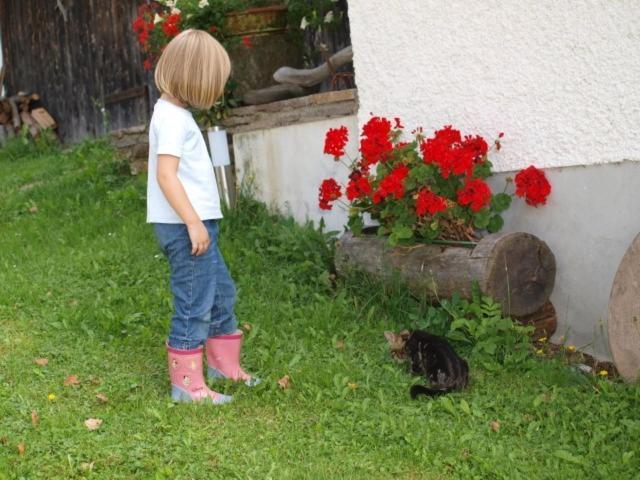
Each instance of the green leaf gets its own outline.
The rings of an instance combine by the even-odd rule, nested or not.
[[[474,169],[473,174],[474,177],[485,179],[492,175],[491,169],[492,165],[487,159],[486,161],[482,163],[477,165]]]
[[[491,217],[490,218],[491,213],[488,208],[484,208],[478,212],[474,216],[474,224],[477,228],[481,229],[485,229],[488,225]]]
[[[349,229],[353,232],[354,235],[361,235],[364,224],[362,219],[360,215],[355,215],[350,217],[349,216],[348,225]]]
[[[463,412],[469,415],[471,415],[471,410],[469,405],[467,401],[463,399],[460,402],[460,407]]]
[[[559,449],[554,452],[554,456],[558,458],[574,464],[580,465],[584,464],[584,460],[580,457],[572,454],[564,450]]]
[[[409,239],[413,237],[413,230],[409,227],[405,225],[395,225],[392,230],[392,234],[399,240],[404,240]]]
[[[448,397],[441,397],[440,402],[441,406],[448,412],[452,414],[453,416],[457,416],[457,413],[455,408],[450,398]]]
[[[539,407],[544,400],[545,396],[545,394],[540,394],[534,399],[533,403],[533,407],[535,408]]]
[[[490,220],[487,226],[487,229],[489,233],[495,233],[501,230],[504,224],[504,222],[503,218],[499,215],[494,215]]]
[[[491,202],[491,208],[497,213],[503,212],[509,208],[512,202],[512,198],[511,195],[504,193],[500,193],[493,196]]]

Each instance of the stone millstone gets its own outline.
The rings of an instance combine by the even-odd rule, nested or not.
[[[609,314],[608,325],[609,344],[615,364],[621,376],[626,380],[632,382],[638,380],[640,373],[640,234],[634,240],[622,259],[614,280],[610,296],[608,314]]]

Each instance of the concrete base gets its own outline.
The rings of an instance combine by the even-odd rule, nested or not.
[[[546,173],[553,189],[547,205],[535,209],[516,198],[505,216],[505,231],[529,231],[544,240],[555,254],[557,263],[557,274],[555,286],[551,299],[558,313],[559,325],[554,340],[559,341],[562,336],[567,343],[584,348],[598,357],[610,359],[607,334],[607,308],[613,280],[623,255],[640,229],[640,162],[629,161],[613,164],[547,169]],[[495,190],[504,188],[504,178],[514,174],[497,174],[491,182]]]
[[[328,230],[342,231],[347,219],[346,209],[337,203],[331,211],[323,211],[318,206],[318,189],[323,179],[333,177],[344,186],[348,176],[348,169],[343,164],[334,161],[331,156],[323,154],[325,134],[329,128],[345,125],[354,136],[358,130],[355,115],[276,128],[235,134],[233,138],[236,172],[239,188],[246,189],[257,199],[264,202],[270,207],[294,218],[301,224],[310,220],[318,224],[323,219]],[[357,153],[357,144],[353,140],[348,145],[347,152],[353,159]]]

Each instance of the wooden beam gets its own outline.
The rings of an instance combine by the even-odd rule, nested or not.
[[[107,105],[118,103],[128,100],[141,97],[146,96],[147,92],[147,86],[140,86],[121,91],[115,92],[104,97],[104,104]]]

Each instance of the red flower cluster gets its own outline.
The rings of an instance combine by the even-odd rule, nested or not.
[[[338,183],[332,177],[323,181],[320,187],[319,192],[319,205],[321,209],[326,210],[331,210],[332,208],[331,202],[337,200],[341,195],[341,189]]]
[[[404,180],[409,172],[409,168],[403,164],[399,164],[384,178],[381,181],[378,188],[373,195],[372,200],[374,204],[378,204],[385,198],[392,195],[397,199],[401,199],[405,193]]]
[[[248,36],[243,36],[242,38],[242,42],[245,47],[249,49],[253,47],[253,45],[250,37]]]
[[[345,147],[348,142],[348,130],[346,126],[342,126],[336,129],[332,128],[327,132],[325,140],[324,153],[327,154],[332,155],[337,158],[345,155]]]
[[[164,33],[168,38],[172,38],[176,36],[180,33],[179,23],[181,22],[181,13],[174,13],[176,14],[171,14],[167,16],[162,24],[162,29]]]
[[[348,200],[352,201],[358,198],[361,198],[368,195],[372,192],[372,188],[368,178],[359,171],[357,170],[352,172],[350,176],[350,180],[347,185],[346,190],[346,195]]]
[[[437,195],[427,188],[424,188],[418,192],[416,200],[416,211],[417,215],[422,216],[428,213],[430,215],[434,215],[439,212],[446,210],[447,206],[444,198]]]
[[[479,211],[490,203],[492,194],[489,186],[481,179],[467,179],[463,188],[457,192],[458,203],[461,205],[469,205],[473,212],[477,212]]]
[[[144,48],[148,47],[148,42],[150,33],[154,28],[154,24],[147,10],[141,7],[139,10],[139,15],[134,21],[132,25],[134,32],[137,34],[140,45]]]
[[[488,149],[486,141],[480,136],[472,137],[467,135],[463,141],[460,132],[461,131],[453,129],[451,126],[447,126],[440,130],[436,131],[434,137],[423,141],[420,146],[425,164],[434,163],[438,165],[440,169],[442,177],[446,179],[451,175],[471,175],[475,165],[483,161]]]
[[[381,161],[385,161],[390,153],[393,149],[393,145],[390,138],[392,129],[391,123],[388,119],[380,117],[372,117],[363,127],[360,145],[360,151],[362,155],[362,166],[366,168]]]
[[[532,165],[518,173],[515,177],[516,195],[525,199],[527,205],[536,206],[545,204],[548,196],[551,192],[551,186],[546,177],[545,173]]]

